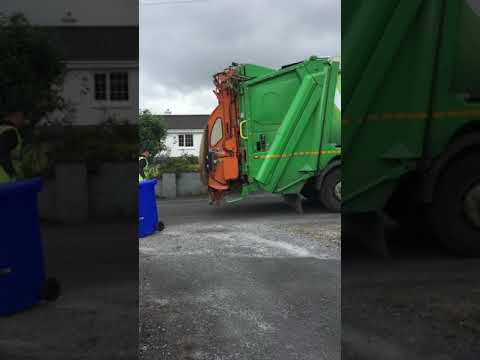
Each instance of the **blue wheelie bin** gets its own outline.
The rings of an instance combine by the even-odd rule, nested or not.
[[[37,206],[37,195],[41,188],[41,180],[27,180],[0,184],[0,316],[9,315],[32,306],[49,296],[46,292],[53,279],[47,281],[45,273],[44,259]]]
[[[139,223],[138,227],[139,237],[142,238],[150,235],[157,231],[162,231],[164,227],[163,223],[159,219],[156,203],[155,187],[158,181],[154,180],[144,180],[139,182],[138,200],[139,212]]]

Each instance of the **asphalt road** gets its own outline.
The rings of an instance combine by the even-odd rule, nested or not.
[[[159,211],[167,227],[162,233],[140,240],[140,359],[192,359],[219,360],[228,359],[265,360],[300,359],[305,360],[340,359],[340,216],[307,206],[303,215],[298,215],[278,197],[262,196],[218,208],[209,206],[205,198],[159,202]]]
[[[480,289],[479,284],[480,260],[456,258],[445,252],[432,241],[418,237],[404,237],[396,232],[390,259],[381,259],[373,257],[364,249],[352,249],[342,252],[342,360],[404,360],[476,360],[480,358]]]

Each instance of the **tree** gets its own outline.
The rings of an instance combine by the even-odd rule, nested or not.
[[[61,93],[65,72],[65,68],[60,54],[48,35],[41,28],[32,26],[22,13],[9,16],[0,16],[0,116],[12,111],[23,111],[34,125],[45,115],[56,110],[63,110],[65,105]]]
[[[149,110],[141,110],[139,116],[139,126],[140,148],[140,152],[148,151],[150,154],[155,155],[161,151],[166,149],[165,143],[165,139],[167,134],[167,130],[166,125],[163,120],[161,116],[157,115],[153,115]]]

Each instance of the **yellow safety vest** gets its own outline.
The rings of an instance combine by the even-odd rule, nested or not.
[[[144,170],[148,165],[148,161],[146,157],[142,156],[140,156],[139,159],[139,164],[141,160],[145,160],[146,164]],[[145,180],[145,178],[143,178],[140,172],[140,168],[139,171],[138,180],[139,182]]]
[[[23,173],[21,163],[22,144],[22,140],[20,134],[16,128],[12,126],[6,125],[0,125],[0,135],[8,131],[14,131],[17,137],[17,146],[12,150],[10,155],[12,160],[12,164],[16,173],[14,177],[10,176],[0,164],[0,183],[3,183],[13,181],[23,177]]]

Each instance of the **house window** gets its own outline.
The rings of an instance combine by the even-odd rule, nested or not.
[[[111,72],[110,75],[110,100],[117,101],[128,101],[129,98],[128,93],[128,72]]]
[[[98,100],[106,100],[107,98],[107,91],[106,74],[95,74],[95,99]]]
[[[192,147],[194,146],[193,141],[193,135],[191,134],[186,134],[185,137],[185,146],[188,147]]]
[[[193,147],[194,145],[193,138],[193,134],[180,134],[182,135],[178,135],[178,146],[181,147]]]
[[[128,72],[110,72],[108,73],[96,73],[94,76],[95,85],[94,83],[95,93],[95,100],[100,101],[104,101],[108,100],[113,101],[129,101],[129,76]]]

